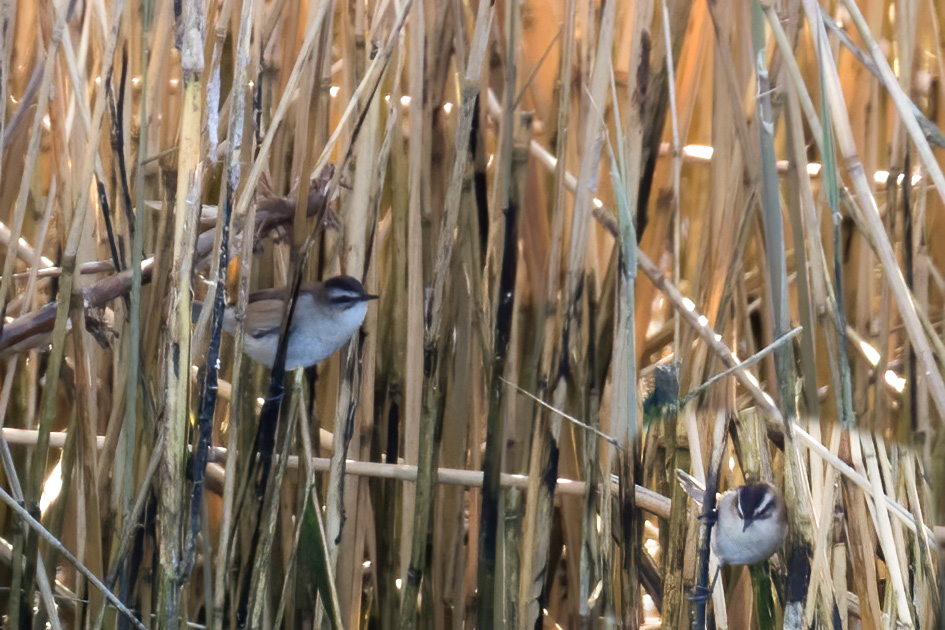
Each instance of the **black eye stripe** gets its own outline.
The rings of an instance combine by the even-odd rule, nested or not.
[[[328,298],[330,303],[342,305],[353,304],[362,301],[361,297],[348,294],[343,294],[339,295],[333,295]]]

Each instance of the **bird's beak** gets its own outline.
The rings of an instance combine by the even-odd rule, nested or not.
[[[753,519],[745,519],[743,526],[743,532],[747,530],[748,527],[753,523]]]
[[[379,299],[380,296],[378,295],[367,294],[364,298],[368,301]]]

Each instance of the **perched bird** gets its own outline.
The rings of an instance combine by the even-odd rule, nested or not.
[[[778,489],[765,481],[736,487],[718,497],[711,538],[712,549],[722,565],[746,565],[755,564],[769,558],[780,546],[787,531],[787,519],[785,503]],[[683,490],[701,506],[703,502],[705,491],[700,482],[684,471],[677,470],[677,477]]]
[[[711,533],[711,547],[719,562],[719,571],[722,565],[752,565],[769,559],[781,545],[787,532],[787,516],[785,502],[777,488],[765,481],[735,487],[718,497],[716,511],[711,517],[714,521]],[[705,492],[698,481],[683,471],[677,469],[677,477],[684,491],[702,506]],[[711,592],[718,574],[717,570],[707,592]],[[700,599],[708,593],[701,593],[692,599]]]
[[[761,482],[737,487],[724,493],[718,503],[716,525],[711,537],[713,550],[721,564],[738,565],[750,565],[766,560],[780,547],[787,530],[785,502],[777,489],[769,483]]]
[[[339,275],[318,283],[304,285],[300,288],[290,329],[285,366],[287,370],[314,365],[337,351],[361,326],[367,311],[367,302],[378,297],[367,293],[359,281],[349,276]],[[285,287],[259,291],[250,295],[245,314],[244,352],[258,362],[271,368],[275,360],[283,312],[289,296],[289,289]],[[228,307],[224,313],[223,328],[232,335],[236,331],[235,309]]]

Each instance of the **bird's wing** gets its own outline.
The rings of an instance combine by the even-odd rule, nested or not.
[[[289,287],[280,287],[256,291],[249,296],[249,302],[246,309],[247,333],[256,339],[279,329],[282,319],[284,306],[288,299],[289,293]],[[303,283],[300,289],[299,295],[313,292],[317,285]],[[249,322],[253,323],[249,327]]]
[[[260,299],[247,304],[246,315],[247,328],[245,332],[254,338],[259,338],[278,331],[282,321],[284,302],[280,299]]]

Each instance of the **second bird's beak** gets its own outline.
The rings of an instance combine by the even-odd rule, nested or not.
[[[743,532],[747,530],[748,527],[752,524],[754,519],[745,519],[743,526]]]

